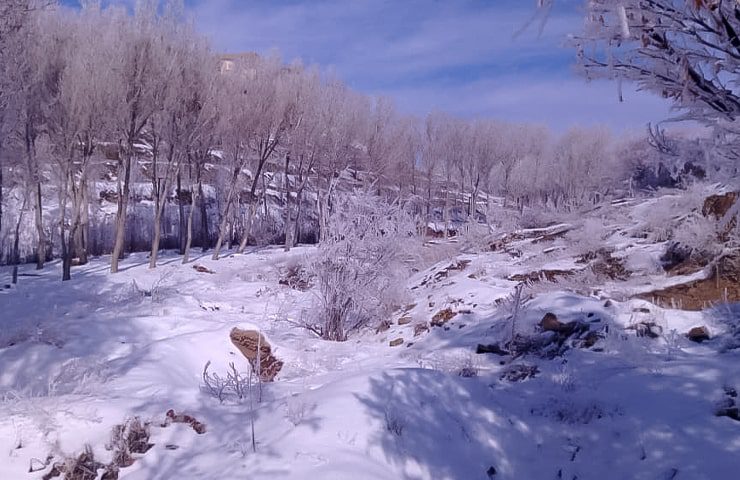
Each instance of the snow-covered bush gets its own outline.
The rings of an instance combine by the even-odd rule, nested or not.
[[[649,251],[639,251],[639,250],[632,253],[625,258],[625,267],[632,272],[641,272],[649,275],[662,273],[663,268],[659,259],[659,256],[654,254]]]
[[[581,227],[568,233],[567,239],[577,247],[578,253],[585,254],[596,251],[605,247],[605,242],[609,235],[609,230],[601,219],[595,218],[587,218]]]
[[[705,257],[713,257],[717,255],[721,252],[723,247],[720,239],[719,222],[711,218],[704,217],[697,214],[687,218],[679,225],[674,229],[673,240],[682,245],[689,247],[692,251],[692,257],[700,256]]]
[[[547,205],[537,205],[536,207],[523,209],[518,221],[519,226],[526,229],[535,228],[544,228],[554,224],[562,222],[563,218],[567,216],[564,212],[551,208]]]
[[[374,321],[386,317],[396,307],[402,304],[406,290],[404,284],[406,268],[404,264],[404,249],[416,237],[414,220],[397,204],[388,204],[377,196],[364,192],[336,196],[326,235],[310,265],[310,270],[316,276],[317,300],[313,313],[306,321],[304,326],[327,340],[344,341],[351,332]]]
[[[307,402],[298,395],[293,396],[288,398],[286,402],[286,417],[290,423],[296,426],[304,422],[309,413],[315,408],[315,405]]]
[[[727,328],[727,333],[721,347],[723,351],[735,350],[740,348],[740,303],[732,303],[726,302],[716,306],[709,311],[708,315],[713,317]]]
[[[460,250],[464,252],[476,253],[478,252],[490,250],[490,244],[492,239],[491,228],[485,224],[473,223],[466,227],[459,235]]]

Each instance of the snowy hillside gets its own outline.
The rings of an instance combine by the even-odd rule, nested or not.
[[[731,417],[740,387],[740,349],[726,349],[732,333],[720,309],[692,311],[659,307],[647,300],[653,291],[706,278],[710,273],[699,268],[670,276],[657,266],[665,244],[634,235],[641,210],[662,199],[612,205],[603,238],[595,242],[606,253],[589,256],[590,246],[573,240],[573,233],[593,228],[584,220],[542,228],[502,233],[484,252],[464,247],[465,238],[426,243],[424,258],[440,260],[407,279],[412,298],[384,323],[361,331],[345,342],[325,342],[298,325],[317,299],[315,288],[293,288],[283,283],[290,266],[307,262],[316,247],[298,247],[288,254],[277,248],[258,249],[214,261],[202,256],[183,266],[177,255],[165,253],[160,267],[149,271],[145,254],[131,254],[120,274],[109,275],[105,256],[76,269],[76,281],[59,283],[58,262],[40,273],[23,267],[18,285],[0,290],[2,329],[0,333],[0,479],[53,478],[54,466],[83,453],[88,444],[100,470],[73,478],[177,479],[401,479],[732,479],[740,467],[740,423]],[[224,379],[231,361],[245,375],[250,366],[228,337],[233,327],[262,331],[283,366],[274,381],[255,385],[240,398],[227,389],[220,400],[204,383],[204,366]],[[103,468],[115,460],[112,430],[137,416],[151,435],[115,476]],[[698,344],[685,336],[693,327],[707,328],[710,339]]]

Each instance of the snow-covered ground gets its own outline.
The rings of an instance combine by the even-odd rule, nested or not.
[[[661,249],[646,242],[621,246],[636,274],[626,281],[610,280],[578,292],[545,281],[526,290],[515,331],[529,335],[547,311],[564,321],[578,320],[598,326],[605,335],[594,348],[574,348],[549,360],[529,355],[517,359],[475,352],[477,344],[491,345],[511,337],[512,296],[518,283],[509,277],[540,270],[582,270],[566,237],[535,243],[523,238],[507,246],[519,256],[503,251],[453,256],[409,278],[412,299],[395,314],[387,331],[365,330],[344,343],[326,342],[295,326],[311,307],[315,295],[278,284],[281,268],[311,254],[312,247],[300,247],[289,253],[270,247],[212,261],[205,255],[184,266],[177,255],[165,253],[157,269],[149,271],[144,253],[129,256],[120,274],[108,275],[108,257],[74,269],[72,282],[61,283],[58,262],[39,272],[23,267],[19,285],[0,292],[0,479],[40,478],[49,468],[31,474],[28,467],[53,455],[55,462],[80,453],[87,443],[104,463],[112,455],[105,447],[113,427],[136,415],[151,425],[153,447],[120,473],[122,479],[583,479],[734,479],[740,470],[740,422],[713,414],[729,386],[740,390],[740,351],[719,352],[717,341],[694,344],[683,336],[692,327],[706,324],[713,336],[721,337],[724,326],[705,313],[663,309],[631,296],[648,288],[682,280],[651,268]],[[259,329],[285,364],[275,382],[263,385],[262,402],[254,401],[256,453],[252,449],[250,400],[221,402],[203,389],[203,365],[223,374],[231,361],[245,373],[249,365],[228,339],[232,327]],[[208,428],[201,436],[184,423],[161,427],[168,409],[194,416]],[[659,339],[639,338],[626,327],[644,319],[656,323],[664,333]],[[537,368],[537,375],[514,383],[501,376],[520,364]],[[446,308],[457,314],[446,324],[423,331],[418,327]],[[213,274],[195,271],[195,264],[212,269]],[[389,343],[400,338],[404,343],[393,348]],[[616,233],[609,243],[622,242]]]

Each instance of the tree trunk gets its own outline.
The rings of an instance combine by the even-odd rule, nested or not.
[[[289,172],[290,156],[288,153],[285,159],[285,170],[284,174],[285,190],[285,203],[284,236],[285,234],[284,251],[289,252],[293,245],[293,238],[292,240],[293,230],[291,220],[292,215],[291,210],[291,199],[290,182],[288,172]]]
[[[179,253],[184,256],[186,245],[186,222],[190,222],[190,218],[186,219],[184,210],[181,177],[181,169],[178,164],[177,173],[177,192],[178,204],[179,226],[179,233],[178,237],[179,243]],[[191,206],[190,210],[192,210],[194,206],[193,193],[191,189]],[[191,218],[191,215],[187,216]]]
[[[133,140],[129,140],[123,162],[124,178],[123,185],[121,185],[120,172],[118,182],[118,193],[116,219],[115,227],[116,225],[115,241],[111,261],[111,273],[118,273],[119,260],[123,254],[125,237],[125,232],[128,202],[130,193],[130,179],[131,165],[133,153]]]
[[[161,222],[162,214],[165,202],[159,202],[156,206],[153,228],[153,234],[150,255],[149,269],[156,269],[156,265],[161,237]]]
[[[25,211],[26,211],[27,201],[25,196],[19,212],[15,227],[14,235],[13,254],[13,263],[12,280],[12,284],[17,284],[18,278],[18,266],[20,262],[20,251],[19,247],[20,235],[20,229]]]
[[[70,186],[70,182],[73,181],[71,168],[72,162],[71,155],[66,166],[66,171],[64,177],[64,184],[59,193],[59,219],[60,241],[62,261],[62,281],[66,281],[71,280],[71,253],[70,248],[71,236],[67,237],[66,220],[67,203],[69,196]]]
[[[153,234],[150,255],[149,269],[155,269],[158,256],[158,252],[160,247],[162,219],[163,213],[166,206],[167,198],[170,186],[169,181],[172,176],[172,171],[175,164],[175,156],[174,145],[170,144],[164,176],[160,179],[156,179],[156,147],[154,150],[154,160],[153,160],[155,179],[154,183],[155,191],[155,214],[153,226]],[[179,179],[179,171],[178,173],[178,181]]]
[[[46,255],[46,237],[43,228],[42,194],[39,168],[36,156],[35,145],[36,136],[31,124],[26,123],[24,140],[27,165],[29,176],[34,193],[35,224],[38,236],[37,253],[37,270],[43,269]]]
[[[89,210],[90,206],[89,201],[89,195],[87,181],[86,179],[81,183],[80,192],[81,196],[80,225],[79,230],[80,241],[79,245],[80,247],[77,253],[79,258],[80,264],[88,264],[89,234]]]
[[[198,171],[198,196],[200,200],[201,232],[202,245],[201,246],[202,252],[207,251],[210,246],[210,242],[209,223],[207,211],[207,205],[199,170]]]
[[[44,268],[46,253],[46,238],[43,227],[42,200],[42,193],[40,181],[36,181],[35,203],[36,201],[35,210],[36,211],[35,218],[36,227],[39,236],[37,248],[37,264],[36,269],[40,270]]]
[[[196,184],[191,184],[190,190],[191,192],[191,205],[188,214],[186,226],[184,250],[183,253],[183,259],[182,263],[185,264],[189,262],[189,253],[192,243],[193,221],[196,203],[200,202],[200,196],[202,193],[202,186],[200,172],[200,167],[201,163],[197,162],[195,166],[196,172]],[[205,250],[205,236],[203,242],[203,250]]]
[[[194,186],[191,187],[192,196],[191,199],[191,207],[188,213],[186,228],[186,239],[184,247],[183,258],[182,263],[184,264],[188,263],[189,259],[189,253],[191,246],[192,242],[192,238],[193,220],[195,208],[195,204],[199,199],[199,193],[201,189],[200,185]]]
[[[240,244],[236,253],[243,253],[247,243],[249,235],[251,234],[252,220],[254,214],[253,205],[256,210],[255,197],[258,182],[262,175],[262,170],[267,160],[277,146],[277,141],[268,142],[260,147],[259,152],[260,158],[252,183],[250,190],[250,206],[247,224],[245,226]],[[263,188],[263,196],[265,193],[266,188]],[[267,205],[265,202],[265,209],[267,209]]]
[[[293,239],[293,246],[300,243],[301,237],[300,221],[302,210],[302,193],[298,192],[296,200],[296,213],[294,222]]]
[[[235,191],[239,173],[241,169],[242,165],[238,164],[234,169],[230,183],[226,201],[219,230],[219,234],[212,258],[214,260],[218,260],[223,243],[226,236],[229,225],[229,216],[231,209],[231,205],[234,200]]]
[[[449,182],[445,187],[445,194],[443,211],[444,237],[446,239],[448,238],[449,234]]]

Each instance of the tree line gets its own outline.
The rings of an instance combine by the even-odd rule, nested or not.
[[[186,18],[182,1],[140,1],[132,13],[121,7],[102,7],[100,2],[87,2],[78,10],[30,0],[8,0],[0,9],[0,207],[0,243],[6,262],[18,263],[23,238],[33,243],[38,269],[55,254],[62,258],[64,280],[71,278],[72,261],[87,262],[93,217],[101,214],[101,182],[116,185],[106,200],[113,203],[110,272],[117,272],[128,241],[133,192],[142,182],[149,185],[145,196],[150,213],[150,267],[155,268],[162,239],[163,216],[169,204],[177,207],[179,249],[186,263],[196,235],[216,260],[227,243],[242,252],[254,236],[255,219],[261,215],[260,206],[282,221],[284,247],[291,248],[299,236],[299,222],[309,214],[316,217],[318,237],[327,233],[335,196],[346,173],[375,188],[378,194],[413,211],[420,223],[442,222],[445,234],[452,220],[479,221],[489,209],[542,204],[564,207],[597,201],[623,185],[630,168],[623,142],[601,128],[580,128],[558,136],[542,126],[485,119],[461,119],[438,111],[421,118],[400,113],[389,99],[360,94],[318,68],[251,54],[219,55]],[[492,195],[503,198],[503,204],[491,204]],[[24,229],[32,224],[33,236]]]

